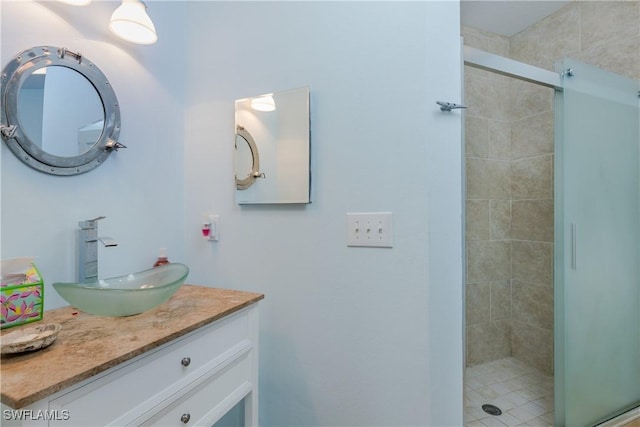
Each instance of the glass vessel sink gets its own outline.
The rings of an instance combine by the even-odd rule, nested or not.
[[[189,272],[187,265],[176,263],[169,263],[147,270],[123,276],[104,279],[95,282],[75,283],[65,283],[61,282],[53,283],[55,290],[69,303],[80,310],[94,315],[114,317],[128,316],[138,314],[153,308],[168,300],[184,282]]]

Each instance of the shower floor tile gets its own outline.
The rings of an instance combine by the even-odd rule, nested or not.
[[[553,377],[527,365],[516,359],[511,357],[465,368],[465,405],[464,414],[466,427],[496,427],[537,426],[544,427],[553,426]],[[498,416],[491,415],[483,411],[482,405],[491,404],[501,409],[502,414]]]

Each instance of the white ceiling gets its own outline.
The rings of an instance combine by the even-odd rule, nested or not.
[[[500,1],[472,0],[461,0],[461,24],[509,37],[522,31],[547,16],[552,14],[567,4],[571,0],[504,0]]]

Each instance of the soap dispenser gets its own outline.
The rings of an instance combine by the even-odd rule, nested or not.
[[[153,267],[157,267],[166,264],[170,263],[169,262],[167,255],[167,249],[165,248],[160,248],[158,257],[155,263],[154,263]]]

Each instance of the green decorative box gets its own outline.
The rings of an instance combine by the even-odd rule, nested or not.
[[[44,299],[44,283],[40,273],[34,264],[30,263],[22,273],[14,273],[9,275],[3,276],[0,282],[0,301],[1,317],[0,321],[2,329],[41,320],[43,315]]]

